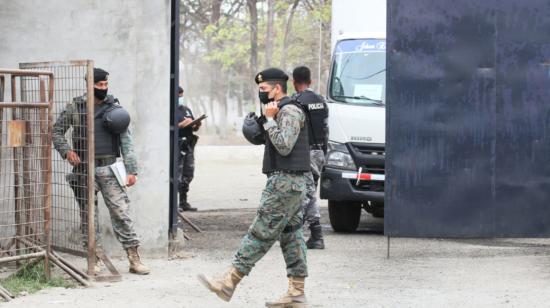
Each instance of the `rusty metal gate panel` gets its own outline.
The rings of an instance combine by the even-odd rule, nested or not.
[[[56,250],[86,257],[88,261],[88,272],[91,273],[95,259],[95,232],[89,232],[97,226],[95,222],[97,209],[94,203],[94,178],[89,176],[93,171],[94,150],[93,129],[93,69],[93,61],[87,60],[78,61],[23,63],[19,65],[21,69],[32,69],[47,70],[54,73],[55,81],[53,112],[54,128],[59,127],[69,128],[64,135],[69,145],[80,157],[81,163],[75,167],[71,166],[65,158],[56,150],[52,148],[52,228],[51,232],[52,242],[52,248]],[[60,117],[68,105],[72,105],[76,111],[70,127],[64,127],[66,123],[60,123]],[[85,96],[87,105],[82,108],[75,108],[73,98]],[[23,87],[23,95],[31,99],[38,95],[34,88]]]
[[[0,263],[44,257],[46,276],[49,277],[50,227],[51,183],[51,145],[50,141],[52,118],[51,109],[53,97],[52,93],[53,79],[51,72],[40,72],[0,69]],[[33,88],[37,93],[33,100],[27,100],[20,91],[23,84]],[[6,103],[5,92],[11,93],[11,99]],[[7,300],[6,291],[2,290],[1,295]],[[9,82],[10,91],[5,90]]]
[[[519,1],[515,0],[414,0],[388,0],[387,113],[387,167],[385,233],[393,236],[476,237],[550,236],[550,111],[550,39],[550,2],[546,0]]]

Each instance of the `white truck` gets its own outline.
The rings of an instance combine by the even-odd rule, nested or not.
[[[376,217],[383,217],[384,212],[385,148],[386,36],[386,0],[332,0],[332,61],[327,93],[327,102],[329,102],[329,145],[327,155],[327,162],[321,174],[320,189],[320,197],[328,200],[330,223],[336,232],[353,232],[358,227],[362,208]]]

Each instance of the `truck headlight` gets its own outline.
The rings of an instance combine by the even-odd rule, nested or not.
[[[329,142],[326,166],[344,169],[356,170],[356,166],[347,148],[344,144],[339,143]]]

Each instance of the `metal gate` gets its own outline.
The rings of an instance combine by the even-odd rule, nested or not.
[[[15,261],[19,268],[21,260],[27,260],[31,263],[39,262],[43,257],[45,264],[44,269],[47,279],[50,275],[50,261],[55,264],[83,285],[88,286],[89,276],[84,273],[53,251],[51,242],[52,202],[52,135],[54,87],[54,76],[51,71],[39,70],[26,70],[0,69],[0,263]],[[0,286],[0,296],[8,302],[13,296],[7,290]],[[6,103],[5,98],[7,83],[5,76],[9,76],[10,100]]]
[[[543,0],[520,1],[514,0],[388,0],[387,115],[387,169],[385,233],[392,236],[481,237],[533,237],[550,235],[550,103],[550,42],[547,37],[550,26],[550,2]]]
[[[80,156],[81,164],[73,168],[58,151],[52,149],[52,225],[51,236],[53,249],[88,258],[88,273],[92,274],[96,256],[95,247],[95,234],[93,230],[97,227],[95,222],[97,209],[94,203],[94,178],[88,174],[93,174],[94,147],[93,134],[93,61],[87,60],[78,61],[25,63],[20,64],[20,68],[25,69],[47,70],[53,72],[55,83],[52,112],[56,130],[62,130],[68,145]],[[74,111],[72,121],[65,123],[60,123],[60,117],[67,106],[72,106]],[[84,108],[75,108],[73,98],[85,96],[88,103]],[[36,97],[37,93],[31,88],[25,87],[22,93],[30,98]]]
[[[49,72],[10,70],[0,69],[0,263],[16,261],[18,265],[20,260],[44,258],[46,277],[49,277],[50,242],[51,174],[51,162],[50,157],[51,115],[53,75]],[[21,96],[17,96],[19,87],[24,84],[33,87],[38,94],[33,101]],[[11,98],[9,102],[5,102],[6,76],[10,76]],[[7,300],[11,297],[6,289],[0,288],[0,295]]]

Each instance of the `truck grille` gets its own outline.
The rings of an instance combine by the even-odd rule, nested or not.
[[[350,146],[356,152],[360,153],[364,155],[374,155],[385,156],[385,149],[384,145],[374,144],[351,143]]]
[[[377,174],[384,174],[385,158],[385,148],[384,144],[376,144],[354,143],[348,143],[348,149],[356,165],[363,168],[363,172],[371,172]]]
[[[362,173],[377,174],[385,174],[385,171],[383,165],[382,167],[378,166],[375,166],[361,165],[362,169]]]
[[[377,174],[385,174],[385,145],[383,144],[348,143],[348,148],[357,166],[362,168],[362,173]],[[351,180],[350,182],[355,188],[360,190],[382,192],[384,191],[384,182],[378,181],[373,181],[361,180],[358,186],[356,180]]]

